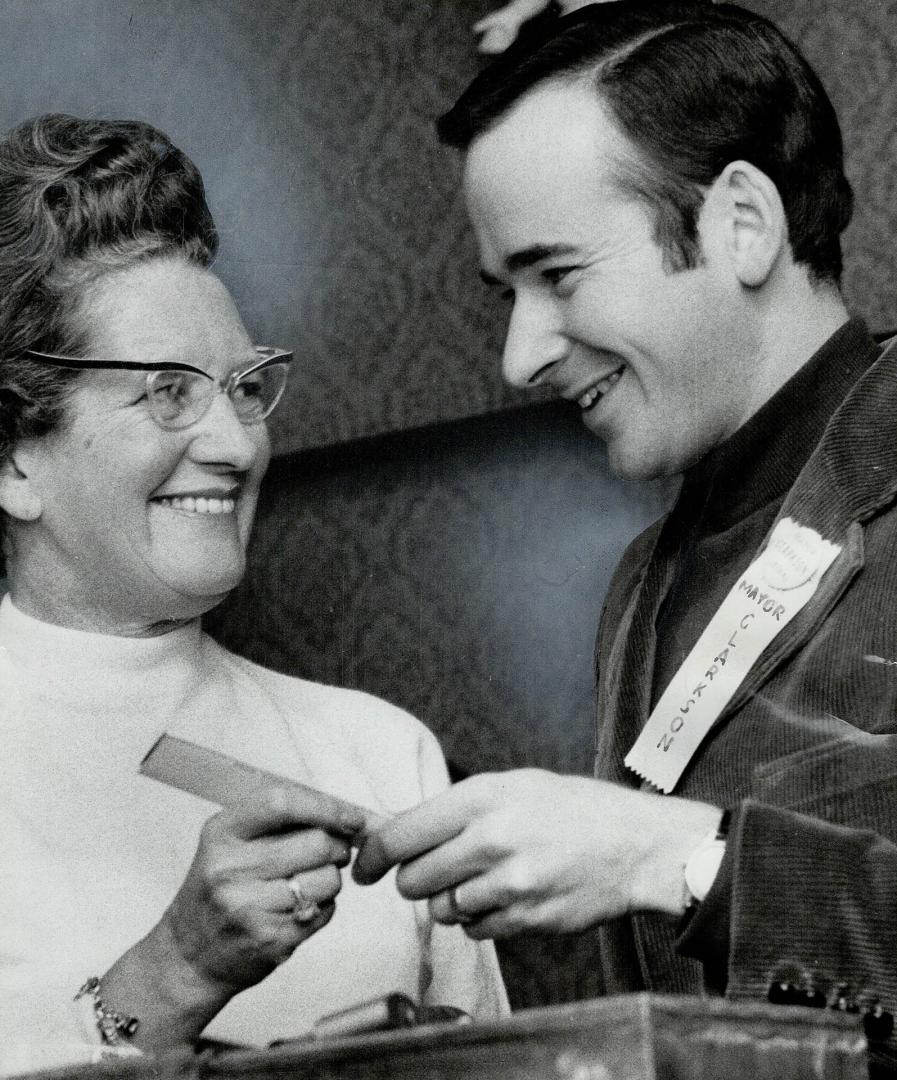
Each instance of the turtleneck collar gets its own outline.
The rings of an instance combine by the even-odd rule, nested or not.
[[[720,532],[741,521],[776,498],[783,498],[798,476],[832,416],[854,384],[876,359],[880,350],[860,319],[853,319],[844,324],[740,429],[685,473],[678,505],[688,507],[688,518],[700,521],[700,532]]]
[[[199,620],[179,626],[164,635],[142,638],[125,637],[75,630],[37,620],[19,610],[7,594],[0,602],[0,660],[4,659],[25,676],[26,684],[35,688],[44,704],[60,703],[59,716],[102,716],[113,710],[121,715],[123,723],[139,728],[146,720],[146,701],[154,702],[154,725],[168,723],[195,691],[203,666],[203,637]]]

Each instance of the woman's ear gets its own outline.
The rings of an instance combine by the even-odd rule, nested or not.
[[[777,187],[763,171],[746,161],[735,161],[726,166],[711,188],[730,263],[738,279],[745,287],[756,288],[765,284],[782,253],[788,251],[788,228],[783,204]]]
[[[0,506],[11,518],[26,522],[35,521],[41,516],[42,508],[40,497],[33,484],[19,466],[14,453],[0,463]]]

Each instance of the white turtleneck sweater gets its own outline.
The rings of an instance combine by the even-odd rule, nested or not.
[[[276,674],[227,652],[201,631],[197,622],[153,638],[123,638],[71,630],[34,620],[16,609],[7,595],[0,606],[0,1073],[94,1059],[99,1039],[89,1013],[71,998],[87,976],[100,975],[156,924],[187,874],[202,824],[218,807],[138,775],[138,764],[165,730],[385,813],[392,814],[442,789],[448,781],[437,741],[417,720],[378,698]],[[307,1033],[316,1017],[395,990],[426,1003],[455,1005],[483,1019],[507,1011],[507,1002],[491,946],[472,942],[459,930],[432,924],[425,903],[409,904],[397,894],[393,874],[374,886],[361,888],[345,872],[334,918],[261,983],[234,998],[205,1031],[212,1038],[253,1045]]]

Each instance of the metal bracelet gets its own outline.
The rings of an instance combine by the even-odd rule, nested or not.
[[[107,1007],[101,999],[101,983],[98,977],[90,976],[76,993],[74,1001],[88,995],[92,998],[94,1016],[103,1043],[107,1045],[115,1045],[122,1043],[122,1036],[129,1037],[133,1036],[139,1027],[139,1019],[134,1016],[125,1015]]]

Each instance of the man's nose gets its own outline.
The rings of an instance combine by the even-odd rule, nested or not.
[[[568,345],[556,318],[549,305],[538,299],[529,299],[518,294],[515,300],[506,335],[502,363],[503,378],[512,386],[522,389],[532,388],[544,382],[552,370],[566,355]]]
[[[192,456],[197,460],[209,463],[225,464],[236,471],[248,471],[256,462],[260,453],[267,453],[268,439],[267,430],[263,421],[253,425],[244,425],[240,420],[228,395],[222,392],[216,392],[206,414],[197,422],[195,434],[191,446]]]

